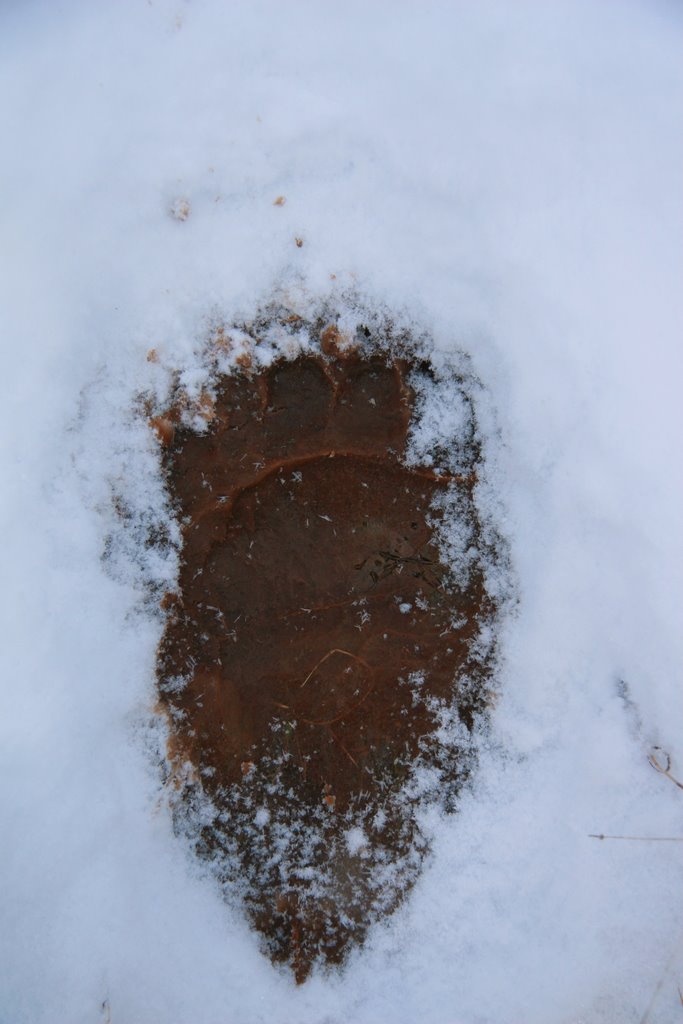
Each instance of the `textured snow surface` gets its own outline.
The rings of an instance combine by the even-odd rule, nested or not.
[[[592,840],[588,833],[683,837],[683,793],[646,763],[653,744],[663,746],[683,776],[681,457],[683,162],[683,12],[674,2],[349,2],[335,4],[156,0],[56,3],[5,2],[0,11],[1,210],[3,261],[0,283],[2,530],[0,745],[0,1021],[23,1024],[238,1022],[501,1024],[598,1024],[678,1021],[683,983],[683,843]],[[432,820],[433,856],[407,903],[353,957],[344,974],[316,975],[300,989],[260,955],[256,938],[176,841],[147,748],[160,622],[141,614],[138,576],[122,551],[118,575],[105,573],[100,556],[115,522],[111,495],[122,491],[164,511],[153,439],[130,410],[137,391],[166,388],[175,367],[189,390],[202,387],[198,351],[207,316],[246,316],[274,290],[326,295],[349,288],[413,321],[436,339],[435,363],[464,348],[486,391],[491,454],[481,492],[509,541],[519,603],[502,636],[501,694],[472,788],[455,817]],[[173,558],[138,570],[172,582]]]

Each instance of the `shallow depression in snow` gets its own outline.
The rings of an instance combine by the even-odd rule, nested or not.
[[[193,400],[182,375],[160,412],[152,395],[142,402],[159,442],[169,499],[181,538],[178,585],[161,599],[167,618],[157,665],[160,707],[170,732],[162,767],[177,827],[213,872],[229,900],[237,893],[273,962],[288,964],[301,983],[316,963],[340,964],[375,922],[396,908],[417,878],[430,842],[420,820],[428,806],[455,811],[459,792],[475,768],[475,730],[483,730],[493,694],[497,629],[510,591],[505,544],[477,500],[477,479],[485,470],[486,441],[478,427],[471,372],[463,352],[437,372],[428,359],[430,344],[387,316],[356,306],[354,327],[352,297],[339,309],[307,301],[304,293],[294,307],[271,305],[245,323],[211,326],[203,352],[207,378]],[[111,546],[126,550],[137,542],[168,549],[172,526],[148,537],[139,526],[151,512],[137,511],[120,494],[121,530],[133,538]]]

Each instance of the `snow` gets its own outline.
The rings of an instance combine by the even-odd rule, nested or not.
[[[367,838],[362,828],[355,827],[348,830],[345,837],[349,853],[353,856],[357,855],[367,846]]]
[[[683,198],[680,191],[683,16],[672,2],[361,3],[333,5],[164,0],[58,4],[6,4],[0,14],[3,234],[2,317],[2,580],[0,1020],[19,1022],[97,1022],[107,1001],[112,1022],[436,1022],[440,1024],[575,1024],[679,1020],[683,969],[680,843],[594,840],[589,833],[683,837],[681,792],[646,763],[653,744],[662,746],[683,775],[680,607],[683,603],[681,363]],[[318,974],[300,989],[259,955],[257,940],[175,839],[151,759],[154,655],[161,623],[140,611],[142,576],[172,581],[174,556],[130,570],[134,551],[111,551],[106,572],[100,557],[115,525],[113,495],[165,515],[153,439],[132,408],[140,391],[167,392],[173,371],[200,390],[199,350],[213,317],[247,315],[275,290],[335,297],[355,288],[368,303],[395,309],[435,339],[437,364],[464,348],[482,388],[477,411],[489,439],[479,498],[508,539],[519,604],[503,625],[499,695],[477,774],[457,816],[424,821],[434,840],[431,860],[410,898],[339,974]]]

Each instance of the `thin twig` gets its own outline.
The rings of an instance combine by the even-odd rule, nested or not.
[[[334,733],[331,728],[328,727],[333,740],[336,742],[349,759],[357,768],[359,767],[358,763],[338,737]]]
[[[363,659],[349,651],[342,649],[335,648],[327,652],[316,664],[311,670],[301,685],[302,689],[320,666],[331,656],[336,653],[345,655],[359,662],[367,668],[369,668],[368,664]]]
[[[603,840],[609,839],[614,840],[645,841],[668,841],[683,842],[683,837],[656,837],[634,836],[617,835],[595,834],[589,834],[588,837]]]
[[[668,778],[680,789],[683,790],[683,784],[674,777],[670,772],[671,760],[670,755],[665,751],[661,751],[664,755],[666,759],[666,765],[664,766],[658,761],[654,753],[649,755],[648,760],[650,764],[658,773],[662,774]],[[662,750],[658,747],[655,747],[654,750]]]

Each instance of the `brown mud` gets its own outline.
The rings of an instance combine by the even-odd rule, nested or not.
[[[158,694],[171,726],[171,761],[186,772],[177,807],[192,819],[198,853],[210,862],[227,887],[238,887],[248,914],[273,961],[289,964],[301,982],[315,962],[340,963],[353,943],[361,942],[373,920],[394,909],[417,875],[426,847],[414,818],[416,765],[433,774],[442,790],[456,793],[471,768],[466,737],[485,704],[490,665],[475,656],[474,644],[493,607],[476,563],[464,584],[442,562],[434,533],[440,495],[457,492],[460,507],[474,520],[475,465],[458,477],[428,466],[407,466],[403,458],[416,397],[410,381],[420,368],[409,360],[378,353],[340,352],[330,331],[324,332],[320,354],[278,361],[268,369],[222,376],[207,407],[207,430],[195,433],[174,412],[155,418],[170,494],[182,526],[183,542],[178,592],[166,598],[167,621],[158,656]],[[449,712],[466,740],[445,749],[434,733]]]

